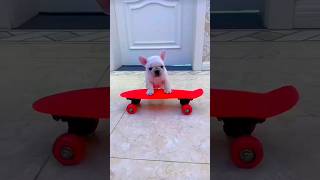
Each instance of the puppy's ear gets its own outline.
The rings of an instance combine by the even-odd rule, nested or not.
[[[166,56],[166,52],[165,51],[161,51],[160,56],[160,58],[164,61]]]
[[[141,56],[139,58],[140,63],[144,66],[147,64],[147,59],[145,57]]]

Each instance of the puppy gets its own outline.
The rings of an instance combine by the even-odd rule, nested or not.
[[[138,57],[141,64],[145,67],[145,75],[146,81],[147,95],[149,95],[149,96],[154,94],[154,89],[164,89],[165,94],[166,93],[171,93],[172,91],[171,87],[168,80],[168,74],[166,68],[164,64],[166,54],[164,51],[160,53],[160,56],[153,56],[146,58],[142,56]]]

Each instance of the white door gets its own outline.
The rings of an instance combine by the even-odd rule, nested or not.
[[[96,1],[97,0],[40,0],[40,12],[47,12],[51,13],[64,12],[70,13],[68,12],[102,12],[102,11],[99,5]]]
[[[320,28],[320,1],[318,0],[296,0],[294,15],[294,27],[297,28]]]
[[[119,40],[119,44],[121,52],[121,65],[139,65],[138,57],[141,55],[148,56],[159,54],[160,50],[165,50],[167,53],[166,65],[191,65],[193,58],[195,19],[196,1],[192,0],[115,0],[115,10]]]

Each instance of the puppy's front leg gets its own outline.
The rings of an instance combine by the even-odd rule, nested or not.
[[[152,95],[154,94],[154,88],[152,83],[151,83],[148,79],[146,83],[147,91],[147,95],[151,96]]]
[[[164,89],[165,93],[170,94],[172,91],[171,86],[167,78],[164,82]]]

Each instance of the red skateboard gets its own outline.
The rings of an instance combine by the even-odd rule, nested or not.
[[[126,109],[129,114],[133,114],[137,112],[137,105],[139,105],[141,101],[141,99],[153,100],[168,99],[176,99],[180,100],[180,104],[182,105],[181,109],[183,114],[188,115],[192,114],[192,106],[188,104],[190,101],[199,97],[203,94],[203,90],[199,89],[191,91],[187,90],[172,90],[172,93],[168,94],[164,93],[164,90],[160,89],[154,91],[154,94],[150,96],[146,94],[147,89],[140,89],[136,90],[133,90],[121,93],[120,96],[129,100],[131,100],[131,104],[128,105]]]
[[[72,165],[80,163],[85,155],[85,142],[83,137],[94,133],[98,125],[99,120],[109,118],[109,88],[93,88],[91,89],[85,89],[66,92],[46,97],[36,101],[33,105],[33,109],[39,112],[52,115],[53,119],[62,121],[68,123],[68,132],[58,137],[53,146],[53,155],[62,165]]]
[[[299,96],[298,91],[292,86],[285,86],[278,89],[265,93],[260,93],[239,91],[231,90],[211,89],[211,115],[224,123],[223,128],[226,135],[236,138],[232,144],[231,149],[231,158],[235,165],[241,168],[252,168],[258,165],[263,160],[263,147],[261,142],[256,138],[250,135],[254,130],[257,123],[262,123],[268,118],[278,115],[289,110],[298,102]]]

